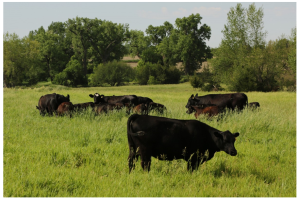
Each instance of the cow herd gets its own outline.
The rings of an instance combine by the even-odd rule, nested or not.
[[[69,95],[65,96],[54,93],[40,97],[37,108],[42,116],[46,114],[53,115],[54,112],[57,115],[62,115],[69,114],[71,117],[71,113],[91,107],[95,114],[106,113],[112,110],[119,110],[125,107],[128,114],[133,113],[127,120],[127,134],[129,149],[128,163],[129,169],[129,173],[133,169],[138,158],[141,157],[141,166],[146,171],[150,171],[151,160],[151,156],[161,160],[166,160],[183,159],[187,161],[187,169],[192,171],[198,168],[200,164],[211,159],[216,152],[223,151],[232,156],[237,155],[237,151],[234,146],[235,141],[240,133],[231,133],[229,130],[223,131],[218,130],[198,120],[182,120],[148,115],[150,111],[156,111],[162,114],[166,109],[165,105],[153,102],[151,98],[133,95],[115,96],[105,96],[97,93],[88,95],[95,101],[86,103],[72,104]],[[186,106],[188,115],[194,112],[197,119],[200,114],[205,114],[211,117],[223,112],[226,108],[232,110],[236,109],[240,111],[248,106],[248,98],[244,93],[232,93],[230,94],[211,94],[203,96],[191,95]],[[248,107],[256,108],[260,107],[259,102],[251,102]]]
[[[125,108],[127,113],[130,114],[131,112],[141,114],[147,114],[151,111],[156,111],[162,113],[166,110],[165,106],[159,103],[153,102],[153,100],[147,97],[143,97],[134,95],[114,96],[107,96],[101,95],[97,93],[88,95],[93,98],[94,102],[89,102],[74,104],[70,101],[70,96],[68,95],[66,96],[54,93],[52,94],[47,94],[40,97],[37,108],[40,112],[40,115],[44,116],[45,114],[52,115],[54,113],[58,116],[67,115],[72,116],[72,113],[85,110],[90,107],[96,115],[103,113],[107,113],[113,110],[119,110]]]

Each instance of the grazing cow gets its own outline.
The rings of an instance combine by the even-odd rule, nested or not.
[[[226,108],[224,107],[226,107],[233,110],[236,108],[239,110],[241,110],[246,106],[248,105],[248,100],[247,96],[243,93],[232,93],[228,94],[211,94],[203,96],[198,96],[198,94],[195,95],[197,96],[191,95],[185,108],[188,108],[193,105],[202,104],[214,104],[217,106]]]
[[[147,116],[148,112],[148,105],[144,103],[142,103],[138,105],[134,107],[133,106],[132,112],[135,113],[142,114],[146,114]]]
[[[220,131],[208,125],[197,120],[180,120],[154,116],[133,114],[128,118],[127,125],[127,133],[129,148],[129,158],[128,156],[129,173],[135,167],[134,160],[137,160],[140,155],[141,157],[141,165],[144,170],[150,171],[151,160],[151,156],[163,160],[185,159],[188,162],[187,169],[192,171],[198,168],[199,164],[209,160],[214,156],[215,152],[223,151],[232,156],[237,155],[237,151],[234,146],[235,138],[239,136],[239,132],[233,134],[229,131]]]
[[[75,110],[79,111],[80,109],[80,111],[85,110],[89,107],[94,108],[95,104],[92,102],[87,102],[85,103],[73,104],[74,106],[74,110]]]
[[[259,102],[250,102],[249,105],[249,107],[255,109],[259,107],[260,107],[260,106]]]
[[[163,105],[158,103],[152,102],[150,103],[149,104],[149,111],[153,110],[154,111],[159,112],[157,113],[163,114],[166,109],[167,111],[167,108]]]
[[[147,97],[145,97],[137,96],[138,102],[137,100],[138,104],[138,105],[144,103],[144,104],[148,104],[149,106],[149,103],[153,102],[153,100]]]
[[[129,103],[134,105],[138,105],[138,99],[136,95],[132,95],[116,96],[107,96],[101,95],[97,93],[93,94],[95,95],[90,94],[89,96],[94,99],[94,104],[105,103],[124,103],[122,104]]]
[[[116,103],[112,104],[106,103],[103,103],[95,105],[94,110],[96,114],[107,113],[109,112],[107,111],[118,110],[119,110],[123,108],[124,106],[124,104],[122,103]]]
[[[59,116],[66,115],[70,115],[68,116],[72,117],[72,114],[71,114],[74,109],[74,105],[70,102],[64,102],[60,104],[57,109],[57,115]]]
[[[68,102],[70,101],[70,97],[68,94],[66,97],[63,95],[58,94],[55,93],[51,94],[47,94],[43,96],[40,97],[38,104],[39,105],[35,107],[40,110],[40,115],[44,116],[46,112],[50,115],[53,115],[53,112],[56,112],[57,109],[60,104],[64,102]]]
[[[221,112],[222,112],[222,108],[221,110],[218,106],[210,106],[202,107],[194,106],[190,106],[187,112],[188,114],[192,114],[190,113],[195,112],[195,114],[196,120],[200,114],[208,115],[208,117],[216,116],[217,115]]]

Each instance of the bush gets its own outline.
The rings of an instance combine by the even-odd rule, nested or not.
[[[78,85],[85,85],[87,81],[83,74],[82,67],[82,66],[77,59],[76,61],[74,55],[69,62],[64,70],[55,76],[53,83],[66,86],[70,86],[74,87]]]
[[[159,84],[161,83],[157,80],[156,80],[154,76],[150,76],[148,81],[147,84],[150,85],[154,85]]]
[[[191,84],[193,88],[201,88],[204,84],[204,82],[199,76],[195,75],[191,77],[190,80],[190,84]]]
[[[142,60],[140,60],[136,69],[136,78],[137,82],[141,85],[152,84],[178,84],[181,76],[181,72],[175,67],[167,67],[160,64],[154,64],[149,62],[145,62]]]
[[[135,70],[134,70],[129,66],[126,63],[114,60],[114,61],[103,64],[99,64],[95,69],[94,67],[94,73],[90,76],[90,80],[89,85],[92,86],[101,86],[105,84],[109,84],[111,86],[117,86],[121,85],[125,82],[129,82],[133,80],[134,78]]]

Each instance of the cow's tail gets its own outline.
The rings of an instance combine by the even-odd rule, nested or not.
[[[141,115],[135,114],[131,115],[128,119],[127,124],[127,132],[129,135],[136,136],[141,136],[145,134],[145,133],[144,131],[140,131],[133,133],[132,130],[132,123],[135,119],[139,117]]]

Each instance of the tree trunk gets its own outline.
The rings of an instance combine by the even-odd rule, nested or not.
[[[48,71],[51,82],[53,81],[53,76],[51,75],[51,71],[50,58],[46,58],[46,60],[48,67]]]

